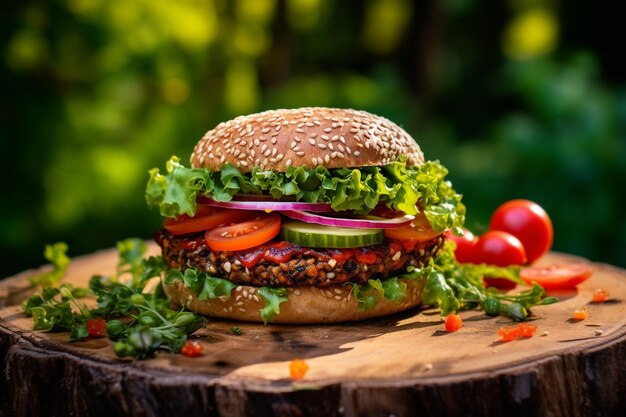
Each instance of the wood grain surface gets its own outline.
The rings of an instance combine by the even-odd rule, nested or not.
[[[626,405],[626,271],[606,265],[592,264],[594,272],[591,278],[573,291],[556,294],[562,301],[533,309],[537,333],[533,338],[506,343],[498,341],[497,329],[512,323],[503,317],[491,318],[478,311],[461,312],[464,326],[459,332],[446,334],[437,310],[430,308],[415,309],[392,317],[356,323],[308,326],[264,325],[212,320],[194,336],[204,347],[203,357],[191,358],[164,353],[145,361],[116,360],[110,341],[106,338],[69,343],[67,334],[32,332],[32,320],[22,313],[20,304],[33,290],[26,279],[38,271],[29,271],[0,282],[0,416],[58,415],[233,416],[255,415],[402,416],[416,415],[451,416],[543,415],[564,416],[623,415]],[[115,250],[107,250],[73,260],[64,282],[85,286],[92,275],[113,273],[117,259]],[[291,381],[288,377],[288,363],[295,358],[305,359],[310,368],[303,381]],[[610,290],[611,301],[601,304],[590,304],[592,292],[598,287]],[[570,320],[573,309],[587,304],[590,318],[579,322]],[[539,263],[583,261],[567,255],[550,254]],[[236,337],[229,329],[236,325],[244,332]]]

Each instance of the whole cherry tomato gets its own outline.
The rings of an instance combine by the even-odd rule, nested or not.
[[[479,238],[475,245],[474,251],[476,263],[485,263],[503,267],[513,265],[523,265],[526,261],[526,256],[524,248],[521,242],[514,236],[508,233],[500,231],[488,231]],[[498,278],[484,278],[486,286],[494,286],[501,289],[511,289],[517,285],[510,280]]]
[[[523,265],[526,261],[526,255],[524,247],[518,238],[506,232],[491,230],[480,236],[475,245],[475,259],[480,263],[485,263],[497,266]]]
[[[463,228],[464,232],[463,236],[458,236],[454,235],[451,231],[447,232],[447,238],[455,242],[456,248],[454,252],[456,260],[460,263],[475,263],[475,248],[477,239],[472,232]]]
[[[509,201],[498,207],[492,216],[489,226],[490,230],[495,230],[507,232],[517,237],[524,247],[528,262],[531,263],[546,253],[551,248],[553,240],[553,225],[548,215],[542,207],[531,201],[519,199]]]

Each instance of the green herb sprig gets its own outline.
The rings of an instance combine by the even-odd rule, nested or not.
[[[107,322],[107,336],[115,341],[114,352],[120,357],[131,357],[140,359],[152,356],[158,349],[173,352],[179,352],[188,336],[204,326],[205,321],[203,317],[191,312],[171,309],[160,284],[151,292],[144,291],[147,284],[152,278],[161,277],[167,268],[160,256],[143,259],[147,248],[141,239],[127,239],[117,243],[119,258],[116,275],[110,276],[94,275],[89,282],[89,288],[74,288],[66,284],[56,288],[49,287],[51,279],[36,279],[32,281],[44,286],[41,293],[30,296],[22,306],[26,314],[33,317],[35,330],[55,332],[70,332],[70,341],[79,341],[88,337],[87,321],[94,318],[104,318]],[[58,255],[48,257],[53,263],[53,271],[65,270],[69,264],[69,259],[65,255],[68,246],[58,246],[62,251],[50,252]],[[96,297],[97,307],[89,308],[77,300],[90,295]],[[54,278],[59,281],[61,275]]]

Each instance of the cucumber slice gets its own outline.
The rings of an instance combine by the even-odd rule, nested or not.
[[[284,240],[306,247],[333,248],[350,248],[374,245],[382,243],[384,239],[384,235],[382,229],[351,228],[337,227],[333,227],[296,221],[283,221],[282,228],[282,236]]]

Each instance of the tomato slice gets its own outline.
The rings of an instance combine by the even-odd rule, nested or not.
[[[215,251],[234,251],[248,249],[264,243],[275,237],[281,231],[281,216],[275,213],[267,214],[259,214],[251,220],[215,228],[207,231],[204,236],[208,246]]]
[[[590,267],[584,264],[568,264],[564,265],[552,265],[544,267],[533,267],[521,268],[520,277],[529,285],[535,282],[542,286],[545,290],[569,289],[573,288],[590,277],[592,275],[592,271]]]
[[[252,211],[218,208],[207,205],[198,204],[196,210],[196,215],[192,217],[191,216],[183,215],[177,218],[167,218],[164,223],[164,228],[174,235],[178,235],[203,231],[227,224],[240,222],[248,219],[258,213]]]
[[[424,214],[420,212],[415,218],[411,224],[398,228],[384,229],[384,235],[388,238],[404,241],[411,240],[418,242],[428,241],[433,239],[443,232],[437,232],[432,228]]]

